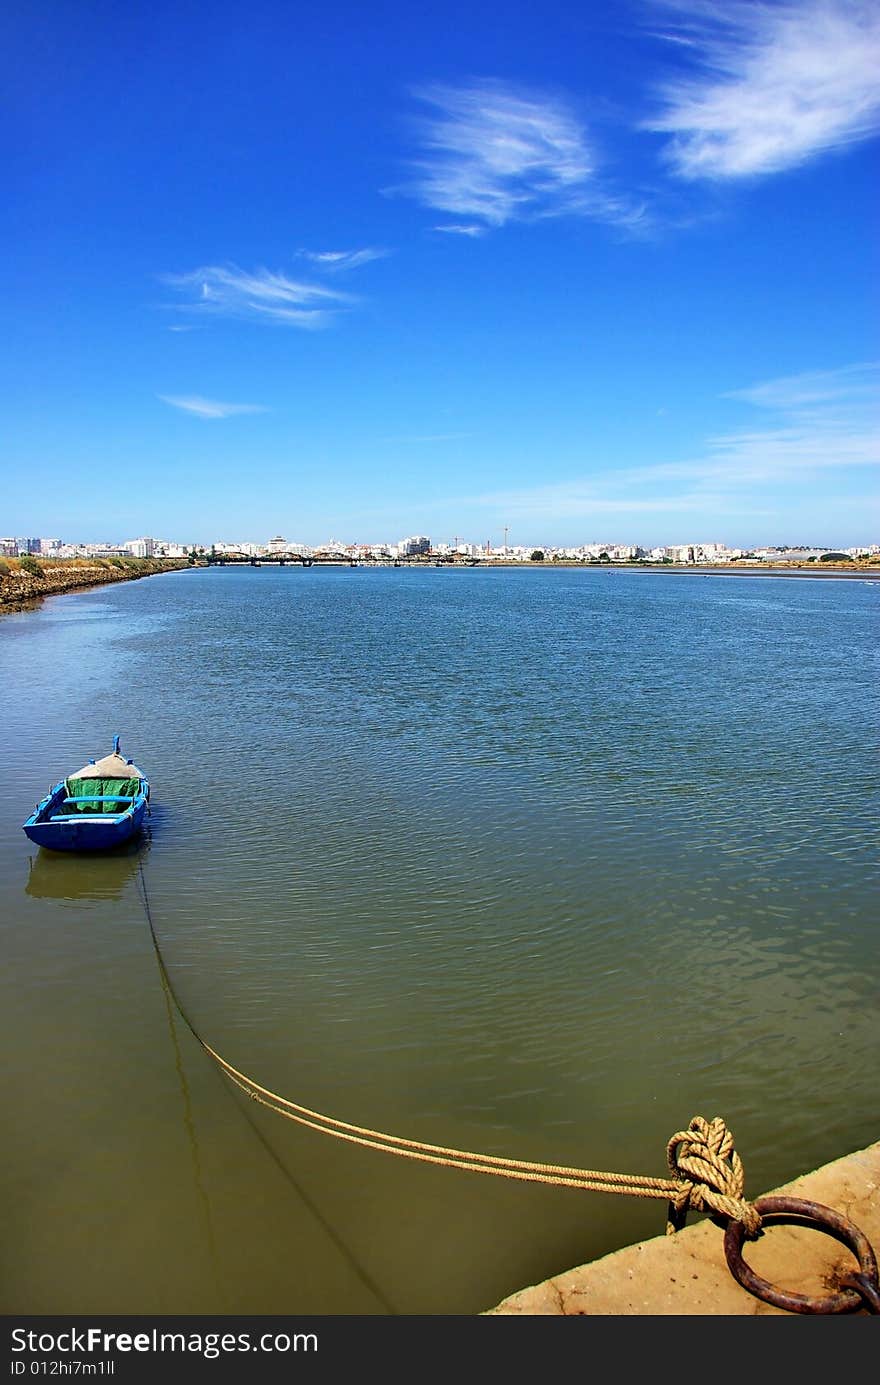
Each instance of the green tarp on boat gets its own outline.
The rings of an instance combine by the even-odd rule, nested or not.
[[[68,798],[89,799],[99,799],[103,798],[104,802],[80,802],[62,805],[62,811],[72,813],[94,813],[99,812],[112,814],[124,811],[127,806],[126,802],[112,801],[123,797],[131,801],[141,790],[141,777],[97,777],[89,775],[69,777],[65,782],[65,787]]]
[[[114,814],[126,811],[127,803],[112,800],[122,798],[133,799],[141,790],[142,773],[135,764],[114,750],[111,754],[88,764],[65,780],[65,787],[68,798],[92,798],[105,800],[97,803],[80,802],[62,805],[61,811],[66,814],[92,814],[97,813]]]

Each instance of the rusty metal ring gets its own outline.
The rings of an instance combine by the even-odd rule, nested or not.
[[[838,1314],[855,1312],[865,1307],[872,1312],[871,1298],[876,1299],[878,1292],[878,1269],[876,1257],[866,1237],[853,1223],[829,1207],[801,1199],[783,1196],[768,1196],[757,1199],[753,1204],[765,1223],[805,1225],[830,1235],[848,1247],[858,1259],[860,1274],[849,1281],[854,1284],[864,1281],[863,1290],[855,1287],[821,1298],[781,1290],[756,1274],[743,1260],[741,1250],[747,1231],[742,1223],[731,1221],[725,1231],[724,1250],[728,1265],[737,1282],[756,1297],[786,1311],[810,1314]]]
[[[852,1288],[861,1294],[868,1312],[873,1314],[880,1315],[880,1288],[876,1281],[872,1283],[866,1275],[855,1272],[841,1276],[840,1281],[841,1287]]]

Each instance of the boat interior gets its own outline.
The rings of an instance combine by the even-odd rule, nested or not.
[[[75,815],[118,814],[125,812],[143,791],[141,779],[136,778],[95,778],[70,778],[65,781],[63,787],[63,797],[59,794],[49,806],[50,814],[49,821],[55,821]]]

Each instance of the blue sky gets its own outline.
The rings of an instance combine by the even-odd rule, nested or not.
[[[527,544],[601,541],[860,544],[878,541],[876,194],[880,121],[880,9],[861,0],[801,0],[797,3],[472,3],[172,3],[6,0],[0,30],[6,112],[2,128],[2,533],[83,541],[152,535],[188,541],[264,539],[374,541],[413,533]]]

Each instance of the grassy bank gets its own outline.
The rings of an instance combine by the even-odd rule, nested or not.
[[[127,581],[189,567],[188,559],[91,558],[57,559],[31,556],[15,558],[0,558],[0,613],[28,608],[45,596],[121,581]]]

